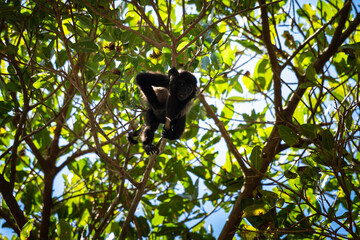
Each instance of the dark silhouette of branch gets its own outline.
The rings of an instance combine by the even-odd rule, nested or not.
[[[19,237],[21,232],[18,226],[13,220],[11,217],[9,212],[7,211],[5,212],[4,210],[6,209],[0,209],[0,218],[4,219],[5,220],[7,224],[9,224],[12,229],[18,234]]]
[[[13,229],[19,234],[22,228],[25,224],[26,224],[27,220],[25,217],[16,200],[12,193],[12,190],[10,186],[10,183],[8,182],[4,179],[3,175],[0,174],[0,192],[10,211],[16,222],[17,226],[13,226]]]
[[[159,27],[154,26],[154,25],[151,21],[146,15],[144,11],[144,8],[138,4],[138,1],[134,0],[132,0],[132,4],[137,7],[136,8],[136,10],[140,13],[138,13],[141,17],[151,29],[154,34],[155,34],[158,39],[156,39],[160,42],[164,42],[161,31],[158,29],[160,29],[160,25]],[[161,24],[162,20],[159,14],[158,17],[160,17],[159,22],[161,26]]]
[[[260,0],[259,3],[261,7],[260,10],[261,10],[262,30],[262,37],[269,56],[271,66],[273,74],[274,94],[274,101],[276,117],[276,121],[279,121],[281,117],[282,105],[281,82],[280,74],[281,72],[280,66],[278,62],[278,60],[276,56],[275,49],[271,41],[270,30],[268,18],[268,15],[267,6],[265,5],[266,1],[264,0]]]
[[[245,163],[244,159],[240,153],[238,151],[236,147],[233,143],[229,134],[225,128],[223,124],[218,118],[214,112],[208,104],[202,94],[199,94],[199,99],[203,105],[206,110],[207,114],[214,120],[220,131],[230,150],[234,155],[241,169],[245,176],[249,175],[250,171],[246,166]]]
[[[336,29],[333,37],[328,47],[317,59],[314,64],[315,69],[318,73],[322,71],[322,69],[325,64],[330,58],[332,56],[336,53],[339,47],[343,42],[346,38],[342,38],[342,33],[345,26],[345,24],[348,18],[349,13],[351,9],[352,0],[347,0],[344,5],[340,12],[341,12],[340,18]]]
[[[156,160],[156,154],[154,154],[150,156],[148,164],[144,172],[140,186],[137,191],[128,211],[127,216],[123,225],[122,226],[121,234],[120,235],[119,240],[126,239],[126,237],[130,224],[131,221],[133,220],[136,209],[142,197],[148,180],[151,172],[155,164]],[[161,152],[161,147],[160,150]]]
[[[19,144],[21,143],[20,138],[24,133],[24,124],[25,124],[28,112],[30,110],[29,106],[29,102],[28,91],[25,83],[24,74],[20,68],[19,69],[18,63],[13,56],[10,55],[9,58],[10,62],[14,68],[18,77],[19,77],[21,89],[22,91],[24,102],[20,119],[17,125],[17,129],[14,138],[14,142],[11,149],[11,157],[10,155],[11,163],[10,180],[10,184],[9,186],[11,190],[13,190],[15,182],[16,174],[16,161],[18,157],[17,153]]]

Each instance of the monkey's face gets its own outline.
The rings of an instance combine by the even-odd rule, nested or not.
[[[185,84],[180,84],[179,88],[177,90],[177,96],[178,100],[183,101],[190,97],[190,96],[193,92],[194,90],[192,85],[188,85],[184,83]]]

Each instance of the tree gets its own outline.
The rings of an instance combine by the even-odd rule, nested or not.
[[[360,129],[359,79],[360,67],[360,22],[359,5],[351,1],[319,1],[315,4],[295,0],[264,1],[191,1],[13,1],[9,0],[0,5],[1,55],[0,136],[0,191],[2,198],[0,213],[3,229],[10,228],[22,239],[104,239],[108,237],[123,239],[150,238],[173,239],[177,237],[188,239],[231,239],[235,236],[247,239],[348,239],[360,239],[359,213]],[[173,66],[190,70],[197,76],[201,89],[188,118],[186,131],[180,141],[162,141],[158,133],[156,141],[162,142],[163,153],[147,157],[140,146],[129,144],[125,134],[140,127],[143,107],[133,78],[140,71],[159,71],[165,73]],[[228,218],[219,234],[208,228],[206,220],[219,211],[227,212]]]

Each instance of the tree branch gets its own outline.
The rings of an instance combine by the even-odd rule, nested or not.
[[[12,190],[9,183],[4,178],[2,174],[0,174],[0,192],[10,211],[15,220],[17,225],[17,229],[13,229],[19,233],[24,225],[26,224],[27,220],[25,217],[16,200],[12,193]]]
[[[9,58],[11,65],[13,66],[20,81],[21,90],[23,95],[23,99],[24,103],[22,112],[20,118],[19,122],[18,122],[13,144],[11,150],[11,157],[10,155],[11,163],[10,180],[10,184],[9,186],[11,190],[13,190],[15,182],[16,174],[16,161],[18,157],[17,152],[18,147],[21,142],[20,139],[21,135],[23,135],[24,131],[25,124],[27,117],[28,111],[30,110],[29,105],[28,89],[27,88],[25,84],[25,80],[22,72],[18,65],[18,63],[15,59],[14,56],[10,55]]]
[[[282,104],[281,81],[281,77],[280,79],[281,70],[276,56],[275,49],[271,41],[270,30],[268,18],[268,14],[266,2],[265,0],[259,0],[260,8],[261,12],[262,26],[262,36],[268,53],[273,74],[274,92],[274,99],[276,118],[275,120],[278,121],[282,118],[281,116],[282,108]]]
[[[11,217],[9,212],[8,211],[4,212],[5,209],[1,209],[0,207],[0,218],[4,219],[5,220],[7,224],[11,225],[10,226],[13,230],[14,231],[18,234],[19,237],[21,232],[21,230],[20,232],[19,226],[15,223]]]
[[[198,94],[200,95],[198,97],[201,102],[205,108],[208,115],[213,119],[215,123],[218,127],[222,135],[230,150],[230,152],[234,154],[235,158],[239,164],[240,168],[246,177],[248,175],[250,170],[246,167],[244,159],[237,149],[228,133],[223,124],[218,118],[214,112],[208,104],[202,94]]]
[[[348,16],[351,9],[351,6],[352,0],[347,0],[344,5],[342,9],[338,12],[341,12],[340,18],[336,29],[333,37],[328,47],[318,58],[315,62],[314,65],[315,68],[318,73],[322,71],[322,69],[325,64],[330,58],[332,56],[337,52],[338,48],[343,42],[343,38],[341,38],[343,29],[344,29],[346,21],[348,20]]]
[[[140,17],[145,21],[161,42],[164,42],[164,40],[159,29],[159,27],[155,27],[153,24],[146,15],[144,11],[144,8],[138,4],[138,1],[134,0],[132,0],[132,3],[140,13]],[[162,20],[159,14],[158,17],[159,25],[161,25]],[[158,13],[157,10],[156,13]],[[155,11],[155,8],[154,9]]]
[[[120,240],[126,239],[126,237],[130,223],[134,217],[135,212],[138,205],[141,200],[142,197],[148,180],[151,172],[155,164],[156,160],[156,154],[154,154],[150,156],[148,164],[144,172],[140,186],[137,191],[129,209],[127,216],[123,225],[119,239]]]

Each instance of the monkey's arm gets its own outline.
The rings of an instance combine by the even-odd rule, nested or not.
[[[164,128],[162,132],[162,137],[166,138],[170,140],[180,139],[181,136],[185,129],[186,117],[186,115],[183,116],[172,120],[170,124],[170,128],[171,129],[167,130]]]
[[[141,139],[143,146],[143,148],[148,155],[151,155],[159,152],[159,149],[155,146],[154,146],[152,142],[153,142],[154,134],[158,127],[160,122],[159,121],[154,114],[152,109],[148,109],[145,115],[145,121],[144,128],[141,135]]]
[[[141,73],[136,76],[136,82],[139,87],[145,96],[150,105],[155,108],[161,108],[162,106],[160,102],[159,102],[155,92],[154,91],[153,86],[158,87],[162,87],[169,88],[169,78],[165,75],[161,74],[149,73]]]

